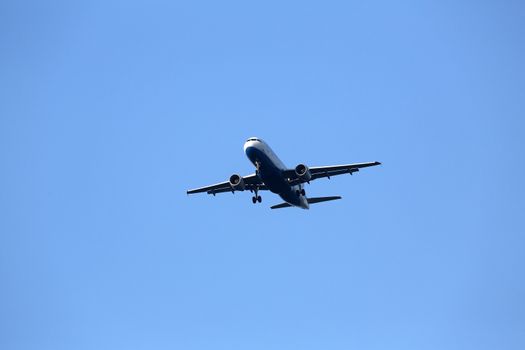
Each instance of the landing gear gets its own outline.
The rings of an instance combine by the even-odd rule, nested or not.
[[[258,188],[257,188],[253,191],[255,192],[255,196],[252,197],[252,203],[254,204],[258,202],[261,203],[262,201],[261,195],[260,197],[258,194]]]

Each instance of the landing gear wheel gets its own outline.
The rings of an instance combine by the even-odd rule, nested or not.
[[[261,203],[262,201],[261,195],[260,197],[258,194],[259,189],[257,186],[254,190],[254,193],[255,191],[253,198],[252,196],[252,201],[254,204],[258,202]]]
[[[305,196],[305,190],[303,189],[302,188],[300,192],[302,196]]]

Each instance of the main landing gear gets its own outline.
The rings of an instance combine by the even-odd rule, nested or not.
[[[254,188],[256,189],[254,190],[255,194],[252,198],[252,203],[255,204],[258,202],[261,203],[262,201],[261,195],[260,197],[258,194],[258,188]]]
[[[298,196],[300,195],[305,196],[305,190],[303,189],[299,190],[296,190],[296,195]]]

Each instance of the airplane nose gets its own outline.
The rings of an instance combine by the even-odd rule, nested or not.
[[[257,145],[257,141],[251,140],[249,140],[244,143],[244,150],[246,154],[247,149],[252,148],[250,147],[255,147]]]

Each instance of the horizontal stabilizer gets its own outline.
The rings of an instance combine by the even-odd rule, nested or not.
[[[293,206],[288,203],[285,202],[277,205],[272,206],[271,209],[276,209],[289,207]]]
[[[323,197],[309,198],[307,199],[308,203],[308,204],[312,204],[329,201],[341,199],[343,197],[337,196],[330,196],[328,197]],[[292,205],[288,203],[285,202],[280,204],[272,206],[271,209],[278,209],[283,208],[292,207]]]
[[[327,201],[338,200],[342,198],[343,197],[337,196],[330,196],[328,197],[324,197],[308,198],[307,200],[309,204],[313,204]]]

